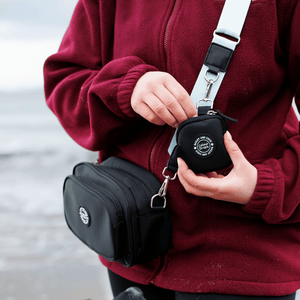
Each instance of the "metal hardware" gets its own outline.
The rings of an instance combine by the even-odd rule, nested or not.
[[[205,73],[204,77],[205,79],[208,83],[212,83],[212,84],[216,82],[217,81],[218,81],[220,74],[221,73],[217,73],[216,75],[216,78],[214,79],[208,79],[207,76],[208,72],[212,74],[214,73],[209,72],[209,68]]]
[[[177,173],[175,173],[175,174],[171,179],[169,175],[165,175],[165,171],[167,170],[167,167],[165,167],[162,173],[162,174],[164,177],[165,178],[171,180],[175,180],[177,175]]]
[[[209,99],[200,99],[202,100],[198,100],[196,106],[197,110],[198,109],[200,102],[211,102],[210,108],[212,109],[213,107],[213,100]]]
[[[155,194],[157,195],[154,195],[151,199],[150,207],[153,209],[164,209],[166,206],[167,201],[166,203],[166,197],[163,197],[164,198],[164,202],[163,206],[153,206],[154,202],[154,199],[157,197],[161,197],[159,194]]]
[[[157,194],[156,194],[151,198],[150,207],[154,209],[164,209],[166,206],[166,195],[169,182],[169,180],[175,180],[177,175],[177,172],[172,178],[168,175],[165,175],[165,172],[167,168],[165,167],[162,173],[165,179],[162,185]],[[156,197],[160,197],[164,199],[164,203],[163,206],[154,206],[154,200]]]
[[[216,115],[217,113],[217,112],[213,110],[210,110],[206,113],[209,115]]]
[[[209,98],[213,84],[214,84],[213,80],[209,80],[207,85],[205,95],[205,99],[209,99]]]
[[[198,109],[200,102],[209,102],[211,103],[210,107],[212,110],[213,106],[213,103],[214,101],[210,99],[209,98],[213,85],[219,78],[220,74],[218,73],[216,74],[216,78],[214,79],[208,79],[207,75],[209,71],[208,69],[205,73],[204,77],[208,84],[207,85],[205,93],[205,97],[202,99],[198,100],[196,104],[196,108]]]

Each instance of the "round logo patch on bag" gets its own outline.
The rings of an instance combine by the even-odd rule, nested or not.
[[[87,211],[84,207],[80,207],[79,210],[79,215],[84,225],[88,226],[90,225],[90,221],[91,219],[89,213]]]
[[[205,134],[203,134],[196,137],[193,142],[193,147],[194,153],[202,158],[207,158],[211,156],[215,152],[216,146],[216,145],[213,138],[209,135]]]

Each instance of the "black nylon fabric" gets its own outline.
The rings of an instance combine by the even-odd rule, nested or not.
[[[171,220],[168,206],[163,208],[165,198],[157,196],[155,200],[155,209],[150,206],[152,196],[157,194],[161,184],[154,174],[141,167],[119,158],[111,157],[99,165],[85,162],[75,166],[73,173],[65,179],[63,191],[65,218],[70,229],[84,244],[109,261],[116,261],[128,267],[151,260],[158,256],[164,255],[168,250],[171,239]]]
[[[176,136],[177,145],[174,149],[170,157],[167,168],[171,172],[176,173],[178,168],[177,162],[177,158],[180,157],[186,162],[190,169],[197,173],[206,173],[219,170],[226,168],[232,164],[231,160],[226,150],[223,139],[223,135],[228,129],[228,125],[225,118],[218,114],[205,114],[192,118],[185,121],[178,128]]]

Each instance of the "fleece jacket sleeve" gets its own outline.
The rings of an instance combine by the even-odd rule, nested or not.
[[[141,119],[132,109],[130,104],[131,94],[138,79],[145,73],[149,71],[158,71],[155,67],[147,64],[138,57],[132,56],[112,60],[113,50],[113,27],[114,5],[108,0],[106,10],[111,16],[111,24],[107,24],[107,21],[100,20],[99,1],[80,0],[76,7],[71,21],[58,52],[47,59],[44,66],[45,93],[47,104],[57,117],[66,131],[78,144],[92,151],[100,150],[108,147],[119,139]]]
[[[284,129],[285,134],[289,137],[286,149],[283,154],[282,158],[278,159],[268,159],[261,164],[255,165],[258,171],[258,180],[254,194],[248,203],[243,209],[247,212],[260,215],[267,222],[271,224],[300,222],[300,138],[299,131],[294,133],[292,127],[288,124],[295,122],[291,119],[295,116],[290,113]],[[300,2],[298,1],[294,11],[294,15],[290,25],[290,30],[287,44],[288,62],[288,76],[295,99],[298,110],[300,110],[300,37],[299,33],[300,23]]]

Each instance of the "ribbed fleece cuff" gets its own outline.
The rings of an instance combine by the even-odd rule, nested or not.
[[[137,82],[140,78],[142,76],[147,72],[152,71],[158,71],[158,69],[150,65],[145,64],[141,64],[136,66],[129,70],[129,71],[124,78],[119,86],[117,93],[117,101],[120,109],[126,116],[131,117],[139,117],[139,115],[134,112],[131,106],[131,96],[134,88]]]
[[[274,189],[275,180],[274,171],[268,166],[262,164],[260,165],[255,165],[258,172],[258,177],[256,187],[254,192],[250,200],[242,209],[247,212],[258,215],[262,215],[272,196]]]

